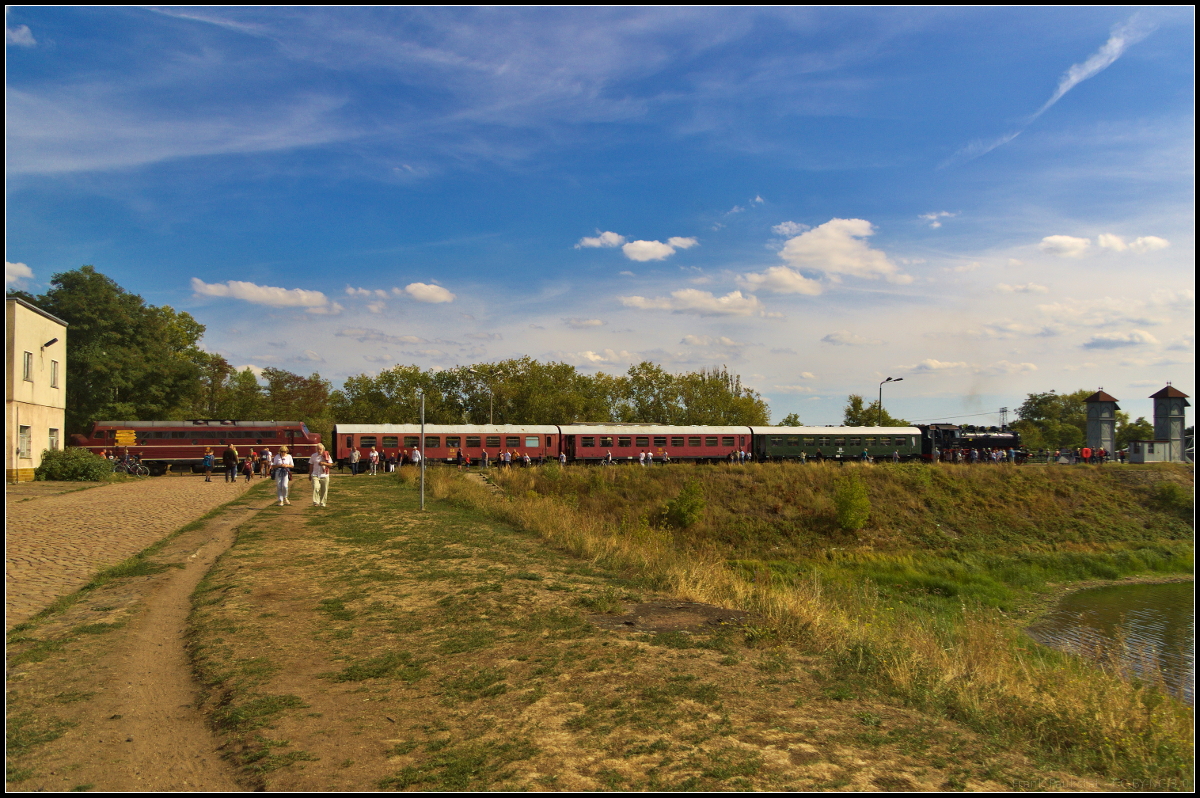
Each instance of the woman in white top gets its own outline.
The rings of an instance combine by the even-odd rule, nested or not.
[[[295,466],[287,446],[281,446],[273,462],[277,484],[277,497],[279,501],[279,506],[290,505],[288,495],[291,469]]]

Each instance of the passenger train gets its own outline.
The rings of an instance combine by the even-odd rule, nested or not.
[[[510,425],[428,424],[423,428],[417,424],[338,424],[333,427],[331,453],[344,466],[356,448],[365,462],[372,447],[384,458],[404,456],[419,448],[428,462],[454,462],[459,451],[477,462],[486,451],[493,460],[503,450],[538,461],[557,460],[562,454],[573,463],[632,462],[649,453],[656,462],[720,462],[741,451],[760,462],[818,459],[898,459],[904,462],[943,459],[948,452],[973,449],[1021,452],[1018,433],[1006,428],[980,428],[943,424],[891,427],[678,426],[630,423],[580,423],[556,425]],[[135,454],[157,475],[172,466],[201,468],[205,449],[212,449],[219,463],[221,453],[231,442],[243,457],[252,449],[288,447],[301,473],[322,437],[297,421],[196,420],[186,421],[96,421],[87,434],[72,436],[72,445],[97,453]]]

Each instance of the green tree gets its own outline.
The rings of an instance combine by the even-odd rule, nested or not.
[[[52,275],[51,288],[32,303],[68,322],[66,427],[69,433],[83,432],[90,422],[101,419],[153,420],[170,418],[193,403],[200,386],[199,376],[206,357],[197,345],[205,328],[187,313],[147,305],[140,296],[130,293],[89,265],[76,270]]]
[[[778,426],[789,427],[799,427],[803,425],[798,415],[793,412],[785,416],[778,424]]]
[[[891,415],[884,409],[881,415],[879,400],[874,401],[867,405],[861,395],[851,394],[848,398],[844,411],[843,425],[848,426],[864,427],[873,426],[896,427],[911,426],[908,421]]]
[[[1118,420],[1115,445],[1118,450],[1127,448],[1133,440],[1152,440],[1154,436],[1153,424],[1142,417],[1137,418],[1136,421],[1129,422],[1127,414],[1118,413]],[[1123,424],[1120,418],[1121,414],[1126,416]]]
[[[1024,447],[1036,449],[1049,449],[1072,448],[1082,446],[1086,438],[1087,409],[1085,399],[1095,392],[1084,389],[1068,393],[1060,394],[1052,390],[1048,392],[1028,394],[1026,399],[1016,411],[1018,419],[1011,426],[1020,433]]]

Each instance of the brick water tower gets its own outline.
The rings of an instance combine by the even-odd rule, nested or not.
[[[1120,409],[1115,398],[1101,390],[1083,400],[1087,405],[1086,440],[1087,446],[1093,450],[1102,449],[1110,453],[1116,451],[1115,434],[1116,412]]]
[[[1191,405],[1187,401],[1187,395],[1171,386],[1169,382],[1165,388],[1150,396],[1154,401],[1153,417],[1155,441],[1169,441],[1171,445],[1170,460],[1183,463],[1186,459],[1184,436],[1185,424],[1185,408]]]

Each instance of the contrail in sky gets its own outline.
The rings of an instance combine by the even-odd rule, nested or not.
[[[943,163],[938,168],[973,160],[1011,141],[1021,134],[1027,126],[1037,119],[1075,86],[1102,71],[1113,63],[1132,45],[1142,40],[1153,30],[1153,26],[1142,24],[1137,14],[1113,28],[1109,38],[1101,48],[1084,62],[1072,65],[1060,79],[1057,89],[1042,107],[1025,121],[1019,129],[992,140],[976,140],[961,149]]]

